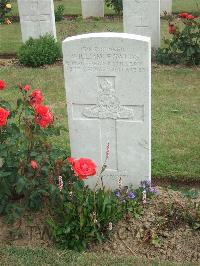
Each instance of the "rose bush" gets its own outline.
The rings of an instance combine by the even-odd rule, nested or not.
[[[5,126],[7,123],[7,119],[10,113],[10,112],[5,109],[0,107],[0,127]]]
[[[127,219],[132,216],[137,217],[142,213],[142,207],[146,202],[149,195],[154,194],[144,186],[134,192],[131,188],[123,187],[120,179],[118,190],[114,192],[105,188],[103,184],[103,173],[107,166],[106,164],[109,157],[110,147],[108,143],[106,150],[106,159],[98,175],[96,165],[90,158],[82,158],[76,159],[67,156],[66,151],[55,147],[49,143],[49,137],[60,135],[62,128],[56,128],[54,125],[54,117],[49,107],[44,104],[44,98],[41,89],[32,90],[30,85],[24,84],[8,89],[13,89],[15,94],[20,96],[17,100],[16,107],[12,107],[5,99],[0,100],[0,215],[4,216],[7,222],[12,222],[21,217],[27,210],[36,211],[45,207],[45,214],[48,209],[50,218],[47,220],[52,237],[59,246],[72,249],[81,250],[87,247],[91,242],[102,241],[109,235],[116,222],[123,218]],[[83,179],[93,178],[94,174],[97,178],[97,182],[93,190],[84,185]],[[5,82],[1,80],[2,88],[5,88]],[[0,98],[3,94],[3,90],[1,90]]]
[[[6,88],[15,90],[15,96],[18,92],[19,96],[17,100],[16,107],[12,107],[9,103],[2,99],[3,92],[6,82],[1,79],[0,84],[1,89],[0,94],[0,184],[0,214],[4,214],[8,222],[12,221],[20,216],[27,209],[37,210],[49,202],[59,200],[60,196],[58,186],[58,178],[61,174],[65,178],[69,178],[70,167],[66,160],[62,160],[66,152],[61,149],[55,148],[49,143],[48,139],[54,135],[57,136],[61,134],[62,127],[56,128],[54,125],[54,118],[49,107],[43,104],[43,98],[42,91],[38,89],[31,92],[31,86],[27,84],[23,85],[19,85],[13,88]]]
[[[122,0],[106,0],[105,3],[107,6],[113,8],[114,11],[119,15],[121,15],[123,12],[123,4]]]
[[[158,63],[171,64],[178,64],[180,63],[190,65],[199,65],[200,63],[200,19],[188,13],[181,13],[176,16],[169,17],[169,23],[168,32],[173,36],[170,40],[168,39],[164,40],[164,47],[157,50],[157,55],[156,55]]]

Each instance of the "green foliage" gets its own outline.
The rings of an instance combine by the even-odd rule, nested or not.
[[[139,192],[137,199],[128,199],[124,201],[116,197],[115,193],[111,191],[103,189],[92,190],[87,187],[84,187],[82,183],[78,182],[67,186],[68,190],[63,190],[62,193],[63,201],[60,201],[59,205],[55,206],[56,216],[48,221],[50,228],[53,237],[60,247],[77,250],[79,251],[85,249],[92,242],[101,242],[105,240],[108,235],[112,232],[112,225],[116,224],[116,222],[123,218],[126,214],[131,213],[132,215],[138,216],[142,213],[142,208],[139,203],[141,199],[141,195]]]
[[[58,176],[62,174],[63,178],[68,178],[68,166],[64,160],[65,158],[64,151],[56,149],[49,144],[48,141],[49,136],[60,136],[62,128],[56,128],[52,123],[45,128],[40,127],[35,121],[34,107],[30,106],[30,96],[28,96],[28,92],[22,89],[24,87],[16,88],[16,92],[20,91],[21,96],[17,101],[17,105],[15,109],[12,109],[9,103],[3,100],[0,100],[0,107],[10,111],[10,114],[6,125],[0,127],[0,214],[5,215],[6,221],[11,222],[19,218],[25,210],[38,210],[50,202],[59,200],[60,193],[57,187],[58,180]],[[38,164],[36,168],[32,167],[31,162],[34,161]]]
[[[56,41],[53,36],[47,35],[45,36],[41,36],[40,38],[36,39],[30,38],[26,43],[22,45],[17,54],[17,56],[21,64],[26,65],[24,66],[37,67],[42,66],[46,64],[53,64],[57,59],[61,58],[61,50],[60,46]]]
[[[9,4],[10,6],[10,1],[8,0],[0,0],[0,24],[5,22],[7,15],[11,10],[12,9],[7,7],[9,6],[10,8]]]
[[[189,20],[187,19],[179,19],[177,23],[177,24],[181,24],[179,27],[177,26],[172,38],[172,39],[163,41],[165,42],[165,47],[157,50],[157,56],[156,54],[157,60],[158,62],[164,64],[180,64],[195,65],[199,65],[200,63],[200,23],[198,19]]]
[[[123,5],[122,0],[106,0],[106,2],[105,2],[107,6],[113,8],[115,12],[119,15],[121,15],[123,12]]]
[[[55,11],[55,21],[59,21],[63,20],[64,13],[65,7],[64,9],[64,5],[58,5]]]

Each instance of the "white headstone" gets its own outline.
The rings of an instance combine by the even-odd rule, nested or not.
[[[92,17],[104,17],[104,0],[81,0],[82,12],[82,16],[83,18]]]
[[[79,158],[83,157],[90,158],[96,162],[99,170],[105,161],[107,143],[110,142],[110,156],[107,163],[108,167],[104,174],[103,180],[106,187],[117,188],[119,178],[122,178],[123,185],[129,185],[138,186],[141,180],[150,179],[151,171],[151,85],[151,51],[150,38],[122,33],[92,33],[68,38],[63,41],[63,48],[65,83],[68,112],[68,121],[70,136],[70,141],[72,157]],[[96,182],[96,177],[89,177],[87,182],[92,188]]]
[[[158,48],[160,45],[160,0],[123,0],[123,16],[124,32],[129,33],[145,36],[151,37],[151,44],[153,48]]]
[[[160,0],[160,14],[162,15],[166,14],[164,13],[167,12],[167,14],[171,14],[172,12],[172,0]]]
[[[22,37],[23,42],[27,41],[30,37],[34,38],[38,38],[38,37],[46,34],[50,34],[56,38],[56,31],[55,22],[54,7],[53,0],[18,0],[18,6],[20,18]]]

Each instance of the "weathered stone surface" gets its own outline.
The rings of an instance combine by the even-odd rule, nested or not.
[[[98,33],[94,34],[87,34],[68,38],[63,41],[64,71],[68,113],[68,120],[70,136],[70,141],[72,156],[76,158],[84,157],[93,159],[97,163],[99,171],[105,160],[107,143],[110,142],[110,156],[107,163],[108,166],[103,178],[104,182],[107,187],[117,188],[120,177],[122,178],[122,185],[131,185],[138,186],[141,180],[149,179],[151,174],[151,169],[150,165],[151,159],[150,131],[151,123],[151,77],[150,39],[146,37],[122,33]],[[90,177],[87,182],[92,188],[96,182],[96,177]]]
[[[82,12],[82,14],[83,18],[92,17],[104,17],[104,0],[81,0]]]
[[[47,34],[49,34],[53,35],[56,39],[56,31],[55,22],[54,7],[53,0],[18,0],[18,6],[20,18],[22,37],[23,43],[31,37],[34,38],[39,38],[37,37]]]
[[[169,15],[170,14],[172,13],[172,0],[160,0],[160,14],[163,15],[165,14],[166,11]]]
[[[145,36],[151,37],[151,46],[154,48],[158,48],[160,45],[160,0],[123,0],[123,16],[124,32],[129,33]]]

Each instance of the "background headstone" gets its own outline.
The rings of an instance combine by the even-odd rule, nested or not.
[[[56,31],[55,22],[54,7],[53,0],[18,0],[18,6],[20,18],[21,30],[23,43],[31,37],[34,38],[38,38],[38,37],[46,34],[50,34],[56,38]]]
[[[123,0],[123,16],[124,32],[129,33],[145,36],[151,37],[151,44],[153,48],[158,48],[160,45],[160,0]]]
[[[92,17],[104,17],[104,0],[81,0],[82,12],[82,16],[83,18]]]
[[[107,143],[110,142],[110,156],[108,162],[108,167],[104,174],[104,184],[108,187],[117,188],[119,178],[122,178],[123,185],[131,185],[138,186],[141,180],[149,179],[151,174],[151,142],[150,138],[151,126],[151,51],[150,38],[136,35],[121,33],[94,33],[66,38],[63,42],[63,50],[65,82],[68,112],[68,121],[70,136],[70,141],[72,157],[78,158],[84,157],[93,159],[97,164],[99,170],[105,161]],[[92,188],[96,182],[96,177],[90,177],[87,182]]]
[[[165,11],[166,12],[169,14],[173,13],[172,12],[172,0],[160,0],[160,14],[163,15],[164,15]]]

